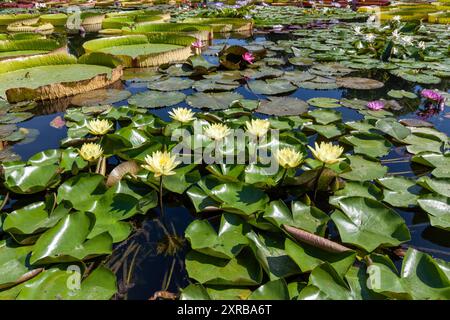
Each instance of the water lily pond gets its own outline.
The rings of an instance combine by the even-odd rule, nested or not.
[[[367,8],[272,6],[264,3],[212,4],[206,9],[197,4],[151,5],[145,1],[108,3],[78,1],[79,10],[74,13],[56,1],[30,9],[3,7],[0,17],[0,157],[2,181],[0,195],[0,299],[231,299],[235,300],[386,299],[450,299],[450,58],[448,48],[450,29],[445,15],[424,7],[382,7],[381,20]],[[443,1],[439,12],[450,7]]]

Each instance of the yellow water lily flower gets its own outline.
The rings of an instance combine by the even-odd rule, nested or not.
[[[231,131],[229,127],[223,124],[217,124],[219,123],[215,124],[209,124],[205,129],[205,135],[210,138],[214,140],[221,140],[223,139],[231,133]]]
[[[103,120],[97,119],[92,120],[88,121],[87,125],[86,125],[89,130],[90,133],[94,135],[103,135],[107,133],[113,127],[113,123],[108,120],[104,119]]]
[[[196,114],[191,110],[187,108],[177,108],[171,110],[173,111],[169,112],[170,117],[175,120],[183,123],[187,123],[191,121],[195,120],[194,114]]]
[[[153,152],[152,156],[148,155],[145,156],[146,165],[142,165],[143,168],[151,172],[153,172],[155,177],[174,175],[176,171],[172,171],[180,164],[180,161],[176,161],[176,155],[171,155],[168,151],[160,152],[162,151]]]
[[[268,131],[270,126],[270,122],[268,120],[256,119],[252,119],[251,122],[247,121],[246,120],[246,124],[247,132],[257,137],[261,137],[267,134]]]
[[[292,148],[284,148],[279,150],[276,154],[276,158],[278,162],[282,167],[287,169],[290,168],[295,168],[299,166],[302,163],[303,159],[303,155],[299,152],[296,151]]]
[[[329,143],[321,142],[319,146],[316,142],[315,144],[315,148],[313,148],[309,146],[308,147],[312,152],[315,158],[320,161],[326,164],[333,164],[339,162],[345,158],[339,158],[339,157],[343,152],[344,151],[343,147],[338,146],[331,143]]]
[[[81,148],[80,147],[79,153],[82,158],[87,161],[92,162],[99,159],[103,154],[103,150],[101,146],[99,144],[95,143],[84,143]]]

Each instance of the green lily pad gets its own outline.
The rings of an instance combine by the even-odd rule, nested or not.
[[[441,228],[445,230],[450,230],[450,198],[439,195],[432,195],[428,194],[420,197],[417,202],[422,209],[427,212],[430,220],[431,225],[437,227]]]
[[[354,152],[358,154],[362,154],[366,155],[370,157],[381,157],[387,155],[390,151],[390,149],[394,146],[382,136],[377,134],[365,133],[361,132],[357,132],[350,135],[342,137],[340,140],[351,145],[354,147]]]
[[[154,82],[150,82],[147,87],[152,90],[161,91],[176,91],[183,90],[191,88],[194,82],[193,80],[187,79],[183,79],[176,77],[170,77],[164,80],[158,80]]]
[[[308,104],[316,107],[323,108],[335,108],[340,107],[339,100],[331,98],[319,97],[317,98],[312,98],[308,100],[307,101]]]
[[[350,161],[350,165],[351,171],[340,174],[342,178],[354,181],[360,181],[362,182],[384,177],[388,170],[388,167],[382,165],[378,162],[373,161],[365,159],[363,156],[355,155],[348,155],[347,157]]]
[[[91,239],[86,241],[86,238],[90,232],[92,220],[86,213],[78,212],[66,216],[52,228],[46,231],[37,241],[34,247],[30,260],[31,264],[44,264],[58,262],[71,262],[106,254],[112,253],[112,239],[110,235],[106,233],[101,234]]]
[[[261,267],[252,254],[244,251],[236,257],[232,259],[223,259],[207,255],[194,251],[190,251],[186,256],[185,264],[189,277],[203,284],[218,285],[236,285],[240,286],[251,285],[257,285],[261,283],[262,279],[262,271]]]
[[[285,80],[275,79],[270,79],[265,81],[261,80],[257,80],[249,82],[248,85],[251,91],[256,94],[271,95],[276,95],[290,92],[294,91],[298,88],[293,85],[289,81]]]
[[[243,96],[237,93],[226,92],[212,93],[203,93],[199,92],[201,93],[196,93],[187,97],[186,102],[191,106],[195,108],[205,109],[209,109],[218,110],[225,109],[235,101],[243,99]]]
[[[185,232],[185,237],[189,240],[192,249],[207,255],[209,255],[220,258],[230,259],[236,256],[244,247],[248,245],[248,240],[245,234],[249,228],[245,225],[243,220],[237,216],[232,214],[223,214],[221,220],[221,225],[217,234],[214,228],[205,220],[196,220],[188,226]]]
[[[128,99],[128,103],[137,107],[142,108],[156,108],[170,106],[183,102],[186,97],[185,93],[179,92],[170,92],[148,91],[137,93],[137,94]]]
[[[402,243],[410,240],[410,234],[405,222],[396,212],[377,201],[372,199],[361,197],[350,197],[338,200],[339,206],[342,211],[336,210],[331,217],[338,229],[343,242],[353,244],[370,252],[381,246],[396,246]]]
[[[337,78],[336,80],[336,84],[340,87],[352,89],[365,90],[370,90],[382,88],[385,84],[381,82],[373,79],[356,77],[344,77],[342,78]]]
[[[304,101],[296,98],[290,97],[270,97],[269,100],[263,100],[257,110],[259,112],[265,114],[281,116],[298,115],[302,114],[306,112],[308,108],[308,104]]]

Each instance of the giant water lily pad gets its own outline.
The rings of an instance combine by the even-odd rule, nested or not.
[[[339,207],[342,211],[337,210],[332,214],[331,218],[335,223],[338,229],[343,242],[350,243],[362,248],[370,252],[376,249],[379,245],[396,246],[403,242],[410,240],[410,234],[405,222],[396,212],[377,201],[372,199],[361,197],[350,197],[338,200]]]
[[[111,56],[97,53],[90,55],[86,55],[78,60],[73,56],[63,53],[56,53],[47,55],[40,55],[23,58],[0,61],[1,78],[0,85],[0,96],[7,99],[11,102],[17,102],[29,100],[43,100],[60,98],[77,94],[104,87],[117,81],[122,76],[122,70],[119,65],[119,61]]]
[[[237,93],[223,92],[217,93],[196,93],[187,97],[186,102],[191,106],[197,108],[218,110],[222,109],[226,109],[229,105],[238,100],[243,99],[243,96]]]
[[[136,106],[142,108],[156,108],[160,107],[171,106],[182,102],[186,97],[185,93],[179,92],[170,92],[150,91],[146,91],[137,94],[128,99],[128,104]]]
[[[193,37],[180,35],[162,34],[157,34],[155,35],[131,35],[103,38],[87,41],[82,45],[86,52],[101,52],[113,55],[121,59],[125,67],[149,67],[161,65],[161,64],[186,60],[191,54],[191,50],[190,45],[197,40]]]

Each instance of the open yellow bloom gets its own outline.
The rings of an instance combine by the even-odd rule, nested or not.
[[[146,165],[142,165],[143,168],[149,171],[153,172],[155,177],[174,175],[176,173],[173,171],[180,163],[180,161],[176,161],[176,155],[171,156],[170,152],[164,151],[165,152],[157,151],[153,152],[152,156],[148,155],[145,156]]]
[[[316,142],[315,144],[315,148],[313,148],[309,146],[308,147],[312,152],[315,158],[320,161],[326,164],[333,164],[339,162],[345,158],[339,158],[339,157],[343,152],[344,151],[343,147],[338,146],[331,143],[329,143],[321,142],[319,146]]]
[[[252,119],[251,122],[247,121],[246,122],[247,131],[251,134],[257,137],[261,137],[265,135],[268,131],[270,126],[270,122],[268,120],[256,119]]]
[[[205,129],[205,135],[210,138],[214,140],[221,140],[223,139],[231,133],[231,131],[229,127],[223,124],[209,124]]]
[[[196,114],[187,108],[175,108],[177,109],[172,109],[172,110],[169,114],[171,118],[178,121],[183,123],[187,123],[191,121],[195,120],[194,114]]]
[[[92,162],[99,159],[103,154],[103,150],[101,146],[99,144],[95,143],[84,143],[81,148],[80,147],[79,153],[82,158],[87,161]]]
[[[303,155],[299,152],[298,152],[291,148],[285,148],[278,150],[276,154],[276,158],[278,162],[282,167],[287,169],[290,168],[295,168],[299,166],[302,163],[303,159]]]
[[[96,135],[103,135],[107,133],[113,126],[113,122],[112,124],[109,120],[104,119],[102,120],[98,119],[94,119],[87,122],[87,129],[88,127],[90,133]]]

